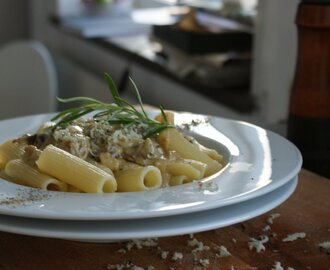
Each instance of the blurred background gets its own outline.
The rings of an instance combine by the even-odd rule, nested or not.
[[[170,109],[214,115],[248,121],[284,134],[288,111],[288,99],[293,76],[296,53],[296,28],[293,22],[299,0],[184,0],[44,0],[1,0],[0,5],[0,50],[16,42],[35,40],[43,44],[50,54],[56,75],[56,95],[63,97],[86,95],[107,101],[110,97],[102,77],[104,72],[109,73],[116,82],[122,95],[135,102],[128,79],[130,75],[137,85],[145,103]],[[4,89],[0,89],[1,97],[5,99]],[[56,110],[62,109],[64,105],[56,104]],[[0,115],[5,115],[3,106]]]

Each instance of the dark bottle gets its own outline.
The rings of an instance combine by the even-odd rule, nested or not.
[[[288,125],[288,139],[292,141],[300,150],[303,156],[303,167],[324,176],[330,178],[330,0],[302,0],[298,7],[296,18],[296,23],[298,31],[298,50],[295,76],[291,92]]]

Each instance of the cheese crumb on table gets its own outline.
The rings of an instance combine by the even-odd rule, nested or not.
[[[258,253],[265,250],[266,249],[264,245],[266,243],[269,241],[269,237],[265,235],[263,235],[259,237],[261,239],[250,238],[250,241],[248,242],[248,246],[251,251],[253,248],[257,250],[255,251]]]
[[[142,249],[144,247],[156,247],[158,245],[157,240],[159,239],[155,238],[149,238],[147,239],[134,239],[130,241],[126,244],[126,249],[129,251],[135,247],[138,249]]]
[[[191,239],[193,240],[188,240],[188,246],[191,247],[196,247],[196,248],[192,250],[192,253],[200,252],[201,251],[207,250],[211,249],[208,247],[210,246],[204,245],[204,243],[200,241],[195,238]]]
[[[219,248],[219,253],[217,254],[216,255],[220,257],[227,257],[231,256],[231,254],[227,249],[225,246],[221,245]]]
[[[285,270],[285,267],[284,269],[279,261],[275,261],[275,262],[272,268],[270,269],[273,270]],[[295,270],[295,269],[291,267],[287,267],[287,270]]]
[[[174,252],[174,253],[171,259],[174,261],[181,260],[183,258],[183,254],[180,252]]]
[[[210,264],[209,259],[200,259],[199,262],[202,266],[206,266]]]
[[[271,230],[271,227],[268,225],[267,225],[262,229],[265,233],[266,232]]]
[[[145,269],[141,267],[133,264],[132,262],[128,261],[128,262],[121,264],[114,264],[116,265],[109,264],[106,269],[109,270],[122,270],[126,269],[137,270],[143,270]],[[153,266],[149,266],[147,270],[152,270],[155,268],[149,268]]]
[[[168,255],[169,255],[169,251],[161,251],[160,255],[162,259],[165,259],[163,260],[167,259]]]
[[[273,224],[274,219],[278,218],[279,216],[280,218],[280,214],[278,213],[274,213],[272,214],[267,218],[267,222],[270,224]]]
[[[284,242],[290,242],[294,241],[298,239],[301,239],[306,237],[306,233],[302,232],[297,232],[299,233],[290,234],[292,235],[287,235],[287,237],[281,240]]]
[[[330,254],[330,241],[325,241],[327,242],[320,243],[318,246],[326,251],[326,253]]]
[[[280,262],[278,261],[276,261],[273,266],[271,270],[284,270],[284,268],[282,267]]]

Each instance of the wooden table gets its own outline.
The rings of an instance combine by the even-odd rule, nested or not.
[[[133,245],[133,242],[119,243],[89,243],[11,234],[0,232],[0,269],[13,270],[17,269],[48,270],[71,269],[69,270],[118,269],[226,269],[244,270],[261,269],[272,269],[276,262],[280,263],[283,269],[305,269],[330,270],[330,251],[320,246],[321,243],[330,242],[330,181],[303,169],[299,176],[299,183],[295,192],[288,200],[278,207],[263,215],[245,222],[228,227],[191,235],[163,238],[139,242],[141,246]],[[263,244],[264,250],[249,249],[249,243],[252,237],[259,240],[266,235],[269,240]],[[288,241],[283,241],[288,235],[295,236],[296,240]],[[119,267],[126,264],[126,268]]]

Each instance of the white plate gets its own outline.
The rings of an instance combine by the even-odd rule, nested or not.
[[[210,230],[227,226],[247,220],[265,213],[276,207],[287,199],[294,191],[298,181],[296,176],[294,179],[272,192],[241,203],[195,213],[156,218],[140,219],[132,221],[128,220],[92,221],[71,221],[51,220],[16,217],[5,215],[0,215],[0,230],[19,234],[84,241],[104,242],[144,238],[162,237],[194,233]]]
[[[284,138],[274,133],[248,123],[208,116],[184,113],[176,115],[177,121],[182,124],[194,122],[195,124],[190,131],[200,142],[209,147],[219,150],[229,161],[228,167],[202,184],[195,183],[145,192],[119,193],[103,195],[53,192],[47,192],[20,186],[0,180],[0,214],[37,218],[79,220],[105,220],[150,218],[182,214],[208,210],[245,201],[263,195],[280,187],[298,174],[302,164],[301,154],[295,146]],[[38,115],[0,121],[0,142],[27,132],[33,132],[44,122],[50,119],[50,115]]]

